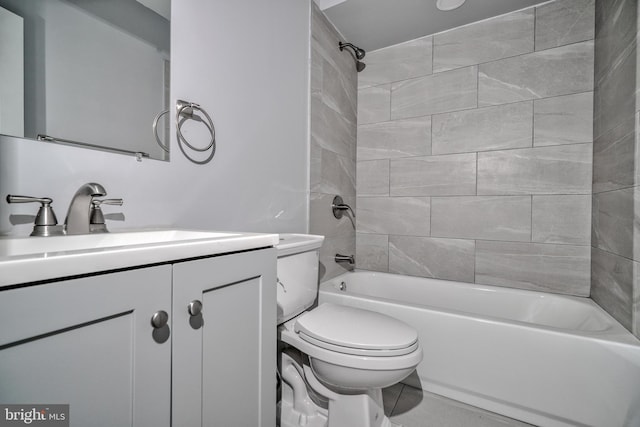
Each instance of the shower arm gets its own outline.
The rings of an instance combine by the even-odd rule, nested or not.
[[[339,48],[342,52],[346,47],[348,47],[352,49],[356,59],[359,60],[363,59],[365,57],[366,53],[364,50],[356,46],[351,43],[345,42],[341,42],[340,40],[339,44]]]

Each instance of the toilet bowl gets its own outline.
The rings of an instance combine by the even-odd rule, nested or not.
[[[389,427],[395,425],[384,415],[381,388],[395,384],[409,375],[422,359],[422,349],[415,330],[408,325],[391,317],[367,310],[327,303],[311,309],[316,298],[318,283],[318,252],[324,237],[305,235],[281,235],[281,243],[278,247],[278,334],[281,346],[280,365],[283,392],[279,408],[280,427]],[[287,346],[302,353],[303,357],[293,357]]]
[[[410,374],[422,359],[422,350],[417,339],[417,332],[405,324],[393,318],[371,311],[326,303],[289,321],[280,330],[281,340],[301,351],[309,357],[311,368],[321,382],[332,387],[343,390],[362,390],[387,387],[400,381]]]

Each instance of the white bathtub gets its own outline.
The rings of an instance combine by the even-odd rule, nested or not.
[[[320,284],[319,303],[331,302],[378,311],[400,319],[417,329],[424,351],[424,359],[417,369],[417,374],[406,381],[413,386],[539,426],[640,427],[640,342],[590,299],[480,285],[371,272],[351,272]],[[346,291],[340,291],[341,282],[346,285]]]

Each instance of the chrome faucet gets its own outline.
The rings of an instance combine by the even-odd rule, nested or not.
[[[87,183],[80,187],[75,194],[70,204],[65,222],[66,234],[86,234],[90,233],[90,215],[93,198],[106,196],[107,192],[102,185],[95,183]]]
[[[351,207],[343,201],[342,196],[336,195],[333,200],[332,205],[332,210],[333,214],[336,219],[341,219],[345,211],[350,211],[353,218],[355,218],[355,213]]]
[[[335,262],[337,263],[346,262],[351,265],[355,264],[354,256],[352,255],[346,255],[336,254],[334,258]]]

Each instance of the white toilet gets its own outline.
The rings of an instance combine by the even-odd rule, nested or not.
[[[317,298],[318,285],[319,252],[324,236],[293,234],[281,234],[278,252],[277,276],[278,330],[282,395],[279,412],[280,427],[387,427],[396,426],[384,415],[381,388],[395,384],[409,375],[422,359],[422,349],[415,330],[397,319],[375,312],[327,303],[311,309]]]

